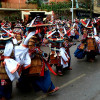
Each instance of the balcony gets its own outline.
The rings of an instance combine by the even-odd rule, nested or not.
[[[15,3],[17,4],[13,3],[3,2],[1,2],[1,8],[6,8],[19,9],[37,9],[37,4],[33,4],[21,3]]]

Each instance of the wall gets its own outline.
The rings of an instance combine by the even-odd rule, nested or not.
[[[26,0],[7,0],[7,2],[12,3],[20,3],[18,2],[23,3],[25,4]]]
[[[100,14],[100,7],[97,7],[97,0],[94,0],[94,13],[96,13]]]
[[[37,8],[37,4],[28,4],[27,5],[26,0],[8,0],[4,2],[3,1],[1,2],[2,6],[2,8],[8,8],[21,9],[36,9]]]

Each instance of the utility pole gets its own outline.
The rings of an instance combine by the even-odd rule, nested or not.
[[[74,14],[73,7],[73,0],[71,0],[72,2],[72,6],[71,10],[72,14],[72,23],[73,21],[73,12]]]

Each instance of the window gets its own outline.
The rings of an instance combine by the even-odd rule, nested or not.
[[[97,7],[100,7],[100,0],[97,0]]]

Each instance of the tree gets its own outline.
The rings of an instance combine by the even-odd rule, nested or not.
[[[48,4],[44,4],[42,3],[41,7],[39,8],[43,10],[47,9],[47,11],[55,11],[53,12],[57,13],[61,12],[61,9],[63,11],[67,9],[71,8],[71,2],[60,2],[54,3],[56,2],[51,2]]]

